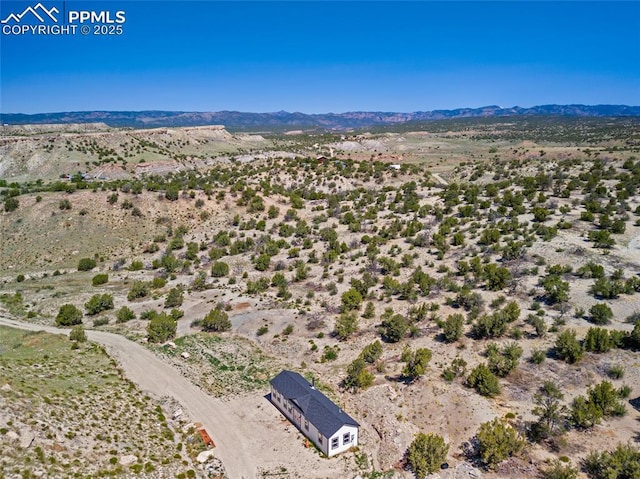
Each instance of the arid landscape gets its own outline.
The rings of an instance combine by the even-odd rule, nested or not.
[[[532,117],[446,119],[344,131],[309,130],[230,132],[222,125],[140,129],[108,127],[105,123],[4,126],[0,142],[0,478],[117,477],[346,478],[479,478],[640,478],[640,120],[636,117],[590,118]],[[268,400],[269,380],[284,368],[301,373],[361,424],[359,446],[334,458],[324,458]],[[420,463],[413,449],[422,433],[442,439],[448,447]],[[204,426],[217,446],[209,451],[197,431]]]

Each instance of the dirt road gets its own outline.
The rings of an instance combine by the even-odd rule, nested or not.
[[[87,334],[89,339],[105,346],[109,354],[117,361],[127,377],[145,391],[156,397],[171,396],[183,406],[195,420],[202,423],[216,443],[215,454],[223,463],[230,478],[252,479],[256,477],[256,467],[251,459],[253,455],[243,446],[253,434],[251,428],[222,402],[200,390],[180,374],[176,369],[157,358],[154,354],[143,347],[121,336],[105,332],[88,330]],[[0,325],[35,331],[44,331],[56,334],[68,334],[69,330],[20,322],[0,317]]]

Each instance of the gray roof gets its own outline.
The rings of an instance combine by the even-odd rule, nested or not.
[[[297,407],[307,419],[313,425],[327,438],[333,436],[343,425],[360,426],[357,422],[322,393],[316,389],[301,375],[290,371],[284,370],[270,381],[274,388]]]

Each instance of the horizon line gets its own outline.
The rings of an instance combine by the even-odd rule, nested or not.
[[[281,113],[311,115],[342,115],[352,113],[392,113],[399,114],[428,113],[442,111],[467,110],[479,110],[487,108],[493,108],[503,110],[518,109],[516,108],[529,109],[540,107],[560,106],[565,107],[577,106],[584,107],[617,107],[640,108],[640,105],[608,103],[587,104],[583,103],[549,103],[545,104],[538,104],[530,106],[523,106],[517,105],[506,107],[494,104],[475,107],[470,106],[462,107],[443,108],[407,111],[377,110],[351,110],[339,112],[319,112],[311,113],[300,111],[276,110],[278,111],[246,111],[225,109],[223,110],[181,110],[159,109],[123,110],[94,109],[59,111],[54,111],[30,113],[18,112],[0,112],[0,115],[23,115],[27,116],[65,114],[90,113],[195,113],[199,114],[232,113],[263,114],[276,114]]]

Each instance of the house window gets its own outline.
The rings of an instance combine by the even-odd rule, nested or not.
[[[351,434],[349,433],[345,433],[343,436],[343,444],[347,444],[351,442]]]
[[[336,437],[332,439],[331,444],[331,448],[334,449],[338,448],[339,444],[339,437]]]
[[[320,433],[318,433],[318,442],[321,444],[323,444],[323,435]]]
[[[304,426],[307,431],[309,430],[309,423],[307,419],[305,417]]]

